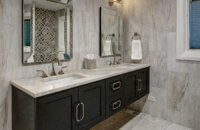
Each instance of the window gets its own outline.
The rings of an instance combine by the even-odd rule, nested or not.
[[[176,49],[177,59],[180,60],[187,60],[200,61],[200,0],[177,0],[177,45]]]
[[[190,3],[190,18],[189,16],[190,22],[190,49],[200,49],[200,0],[192,0]]]

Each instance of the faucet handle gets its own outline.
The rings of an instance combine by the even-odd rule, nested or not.
[[[117,64],[120,64],[120,61],[123,59],[120,58],[117,62]]]
[[[111,60],[109,63],[109,66],[112,66],[113,64]]]
[[[63,66],[59,72],[57,73],[60,75],[64,74],[63,68],[64,69],[68,67],[69,66]]]
[[[42,72],[41,78],[42,77],[43,78],[47,78],[49,76],[44,72],[46,71],[41,70],[37,70],[37,72]]]

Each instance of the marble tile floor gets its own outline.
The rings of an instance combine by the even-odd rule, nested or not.
[[[122,127],[121,126],[120,130],[193,130],[189,128],[187,128],[183,126],[168,122],[168,121],[161,119],[152,117],[152,116],[142,113],[138,115]]]
[[[130,112],[129,113],[127,109],[123,109],[123,110],[112,116],[106,120],[100,123],[94,127],[89,130],[193,130],[189,128],[188,128],[175,124],[169,122],[165,120],[157,118],[155,118],[147,114],[141,113],[138,115],[134,114]]]

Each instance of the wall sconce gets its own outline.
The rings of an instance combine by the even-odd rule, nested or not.
[[[122,1],[123,0],[109,0],[109,5],[112,6],[115,2],[118,3]]]

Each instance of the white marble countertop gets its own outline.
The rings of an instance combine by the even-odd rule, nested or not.
[[[57,78],[61,77],[63,79],[66,75],[66,77],[70,75],[80,75],[84,77],[79,79],[78,79],[70,81],[71,82],[63,80],[61,82],[49,83],[44,81],[46,80],[39,77],[32,78],[28,78],[10,81],[12,82],[9,83],[22,91],[26,93],[34,98],[36,98],[50,94],[65,90],[73,88],[90,83],[108,78],[119,75],[123,74],[137,70],[144,69],[142,68],[151,67],[147,64],[122,64],[120,65],[113,66],[111,67],[99,68],[91,70],[87,70],[85,69],[74,71],[68,72],[65,74],[61,76],[57,76]]]

